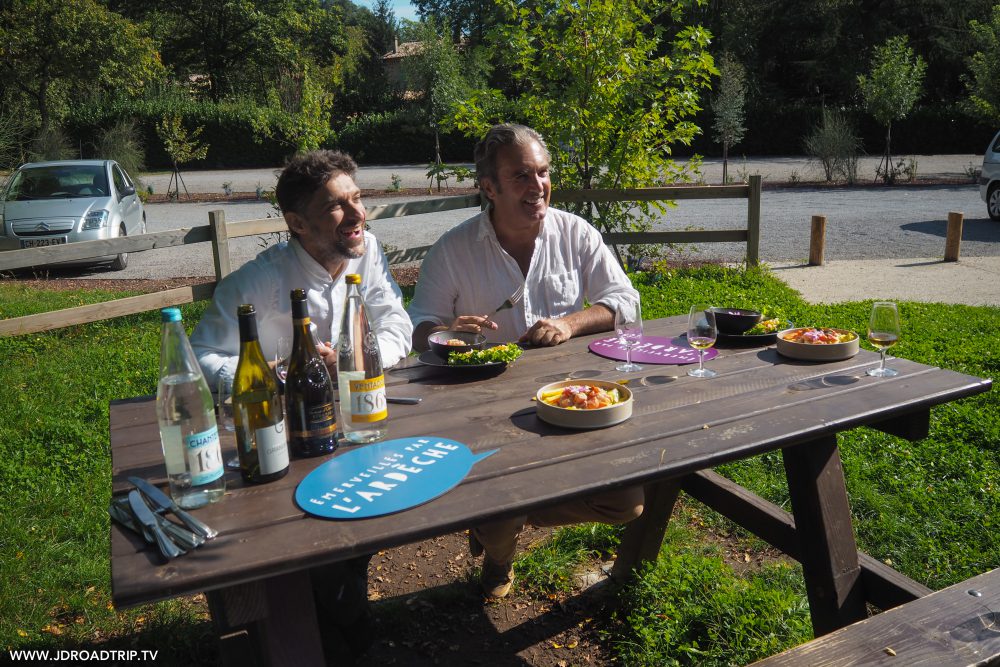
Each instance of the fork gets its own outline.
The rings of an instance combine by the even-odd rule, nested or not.
[[[488,322],[492,316],[503,310],[512,308],[522,300],[524,293],[525,285],[522,283],[511,296],[506,299],[495,311],[486,318]]]

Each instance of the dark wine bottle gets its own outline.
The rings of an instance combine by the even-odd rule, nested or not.
[[[289,443],[292,454],[298,457],[309,457],[329,454],[336,450],[338,445],[336,434],[337,428],[334,387],[326,366],[316,350],[316,342],[312,334],[305,291],[301,289],[293,289],[291,295],[293,326],[293,341],[285,387],[285,397],[289,435]]]
[[[238,306],[238,314],[241,344],[239,360],[233,382],[233,395],[234,419],[241,474],[247,483],[264,483],[279,479],[287,474],[289,467],[289,459],[283,410],[276,376],[265,360],[259,341],[254,307],[250,303]]]

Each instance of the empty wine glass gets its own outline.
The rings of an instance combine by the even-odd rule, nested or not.
[[[641,366],[631,362],[631,349],[641,340],[643,328],[640,304],[637,300],[635,304],[624,304],[618,307],[615,313],[615,329],[620,343],[625,347],[626,353],[625,363],[616,366],[616,370],[623,372],[630,372],[642,370]]]
[[[274,369],[281,385],[284,385],[287,376],[289,359],[292,347],[292,337],[283,337],[278,338],[276,343],[274,359],[275,363]]]
[[[705,378],[715,377],[717,373],[712,370],[704,368],[703,364],[704,350],[711,348],[716,343],[717,333],[715,314],[710,305],[706,304],[694,304],[689,311],[687,339],[690,346],[698,350],[699,354],[699,368],[688,371],[689,376]]]
[[[898,342],[901,332],[900,321],[896,304],[892,302],[874,302],[867,333],[867,340],[879,351],[881,356],[879,368],[867,370],[867,375],[878,377],[890,377],[898,375],[898,370],[885,367],[886,350]]]
[[[218,425],[226,431],[235,432],[235,426],[233,413],[232,386],[233,379],[224,375],[220,375],[218,383],[216,398],[217,398],[216,408]],[[238,456],[234,456],[227,460],[225,464],[227,468],[237,470],[240,468]]]

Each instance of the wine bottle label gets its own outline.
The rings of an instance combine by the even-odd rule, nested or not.
[[[363,378],[364,373],[360,370],[361,379],[348,378],[348,383],[350,395],[350,420],[354,422],[369,423],[380,421],[388,417],[383,374],[374,378]],[[348,376],[354,373],[343,373]]]
[[[217,427],[213,425],[210,429],[184,437],[184,448],[186,452],[193,486],[206,484],[215,480],[222,476],[224,472]]]
[[[255,430],[255,438],[257,447],[259,464],[261,474],[266,475],[281,471],[289,465],[289,456],[285,432],[285,422],[283,420],[276,424]]]
[[[290,430],[289,435],[293,438],[308,438],[329,436],[336,432],[336,420],[334,403],[324,403],[322,404],[308,406],[304,412],[304,429],[300,431]]]

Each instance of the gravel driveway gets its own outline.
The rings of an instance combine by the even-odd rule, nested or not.
[[[827,215],[826,260],[898,258],[930,258],[943,256],[948,211],[960,211],[966,214],[961,253],[967,257],[1000,257],[1000,223],[989,221],[975,185],[960,186],[824,188],[796,187],[764,190],[762,197],[761,260],[770,263],[803,261],[808,255],[811,215]],[[146,208],[150,232],[207,224],[209,210],[223,209],[229,221],[263,218],[278,214],[267,202],[150,204]],[[170,248],[133,255],[130,268],[112,275],[118,278],[157,278],[213,275],[210,247]],[[477,211],[470,209],[371,222],[372,230],[383,244],[401,249],[431,244],[445,231]],[[669,210],[655,229],[721,229],[746,227],[746,200],[694,200],[678,202],[678,207]],[[687,259],[714,259],[737,262],[743,258],[745,249],[740,243],[686,245],[674,253]],[[234,241],[233,260],[237,266],[253,257],[271,239],[247,238]],[[367,199],[369,205],[398,200]]]

